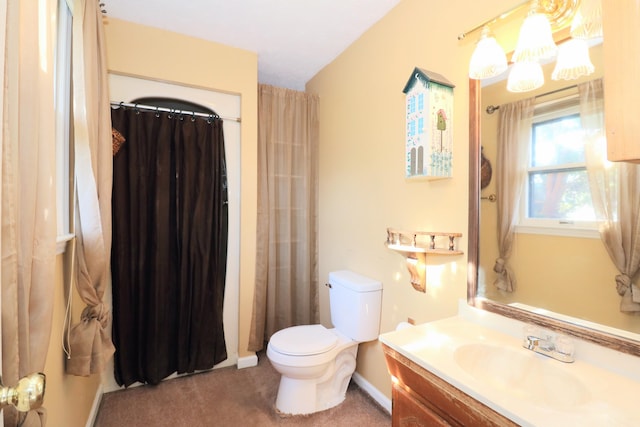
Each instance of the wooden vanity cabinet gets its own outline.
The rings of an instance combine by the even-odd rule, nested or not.
[[[397,427],[470,426],[517,426],[517,424],[486,406],[384,344],[382,344],[388,369],[393,381],[392,398],[392,426]]]
[[[640,31],[638,27],[640,20],[640,1],[602,1],[602,9],[604,41],[603,46],[604,68],[604,95],[605,123],[607,142],[607,156],[609,161],[626,161],[640,164],[640,84],[636,81],[640,75]]]

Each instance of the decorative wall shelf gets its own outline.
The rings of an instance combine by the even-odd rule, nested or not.
[[[389,248],[399,253],[406,258],[407,266],[409,272],[411,276],[411,285],[417,290],[421,292],[426,292],[426,254],[451,256],[463,254],[464,252],[456,249],[456,238],[461,237],[463,233],[437,232],[413,231],[405,231],[389,228],[387,228],[387,238],[385,245]]]

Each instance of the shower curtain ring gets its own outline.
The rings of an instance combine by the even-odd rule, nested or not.
[[[160,117],[159,111],[159,107],[157,105],[156,110],[155,117],[158,118]]]
[[[213,118],[213,114],[210,114],[207,120],[207,123],[210,124],[212,123],[214,116]]]
[[[196,120],[195,112],[192,112],[191,121],[193,122],[197,121]]]
[[[139,115],[140,113],[139,109],[138,108],[138,104],[136,104],[138,103],[134,104],[134,109],[136,114]]]

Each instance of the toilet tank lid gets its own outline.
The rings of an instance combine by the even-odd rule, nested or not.
[[[357,292],[367,292],[376,291],[382,289],[382,282],[369,278],[348,270],[329,272],[329,284],[342,286]]]

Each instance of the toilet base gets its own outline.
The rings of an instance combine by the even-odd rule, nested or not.
[[[339,353],[321,377],[316,379],[298,379],[282,376],[276,400],[276,409],[280,415],[296,415],[309,414],[332,408],[343,402],[346,396],[346,391],[352,375],[355,370],[358,345],[355,343]]]

